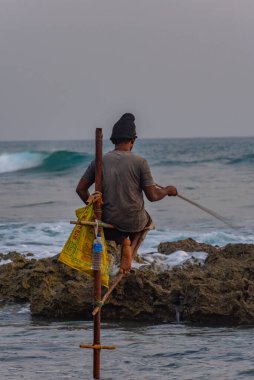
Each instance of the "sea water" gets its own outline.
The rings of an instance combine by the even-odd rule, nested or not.
[[[253,344],[253,328],[211,327],[193,327],[182,324],[169,324],[149,325],[138,323],[112,323],[102,323],[102,331],[101,338],[102,344],[118,346],[115,350],[102,350],[101,355],[101,380],[152,380],[156,379],[189,380],[210,380],[221,379],[225,380],[252,379],[254,375]],[[79,320],[73,321],[58,321],[31,318],[28,305],[13,305],[3,306],[0,310],[1,335],[0,342],[1,363],[0,378],[15,380],[24,379],[28,380],[43,379],[49,380],[86,379],[92,379],[92,350],[79,349],[79,344],[92,344],[92,322]]]
[[[141,254],[148,258],[151,252],[158,258],[157,247],[160,242],[178,240],[190,237],[198,241],[220,246],[230,243],[254,243],[254,138],[189,139],[137,140],[133,151],[148,159],[156,183],[163,185],[175,185],[181,194],[219,213],[237,228],[232,229],[177,197],[166,197],[162,201],[153,203],[146,202],[146,207],[156,225],[156,229],[150,232],[140,250]],[[68,221],[75,219],[74,210],[83,205],[75,193],[76,185],[89,163],[94,157],[94,141],[34,141],[30,142],[0,142],[0,252],[18,251],[24,253],[32,252],[37,258],[52,256],[60,251],[72,228]],[[254,363],[251,356],[253,328],[202,328],[173,324],[162,325],[122,324],[115,323],[103,325],[103,343],[119,345],[115,352],[102,352],[102,379],[157,379],[161,378],[178,379],[246,379],[254,377]],[[28,305],[1,305],[0,309],[1,337],[1,379],[49,379],[91,378],[91,353],[78,348],[80,343],[92,343],[92,326],[90,321],[58,321],[40,320],[31,318]],[[104,152],[113,148],[107,140],[104,144]]]

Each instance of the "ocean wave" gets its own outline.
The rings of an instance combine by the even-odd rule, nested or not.
[[[2,153],[0,156],[0,174],[5,173],[23,171],[25,170],[31,172],[62,172],[73,168],[83,163],[92,159],[92,156],[88,154],[82,154],[78,152],[69,151],[63,150],[58,151],[50,152],[39,152],[27,151],[12,153]]]
[[[52,153],[46,157],[45,158],[41,166],[37,168],[37,170],[47,172],[56,172],[65,171],[73,168],[81,164],[90,159],[91,159],[91,156],[87,154],[82,154],[78,152],[66,151],[62,150],[64,151],[57,151]]]
[[[250,154],[246,154],[242,156],[234,158],[229,159],[229,161],[228,163],[233,165],[236,164],[253,164],[254,162],[254,153]]]
[[[83,164],[87,164],[93,159],[93,155],[87,153],[83,153],[67,150],[57,150],[52,152],[44,151],[24,151],[12,153],[4,153],[0,154],[0,174],[5,173],[24,171],[24,170],[28,173],[41,173],[64,172]],[[181,167],[190,166],[215,164],[230,165],[244,165],[253,164],[254,160],[254,153],[248,153],[237,156],[231,155],[219,155],[212,157],[207,154],[207,156],[198,157],[198,154],[190,156],[187,154],[183,154],[178,160],[178,155],[172,157],[169,155],[163,158],[156,157],[147,157],[149,162],[152,167],[183,166]]]
[[[193,156],[183,155],[183,157],[178,160],[172,157],[173,158],[165,158],[161,160],[152,159],[148,161],[153,163],[151,164],[154,166],[189,166],[198,165],[209,164],[218,163],[227,164],[230,160],[230,158],[221,156],[209,158],[210,157],[199,158],[194,155]]]
[[[254,154],[244,154],[244,155],[237,157],[223,156],[219,156],[210,158],[208,157],[199,159],[194,157],[196,156],[190,157],[184,157],[178,160],[173,158],[163,159],[162,160],[150,159],[150,163],[154,166],[188,166],[208,164],[212,164],[216,163],[228,165],[247,164],[253,164],[254,160]]]

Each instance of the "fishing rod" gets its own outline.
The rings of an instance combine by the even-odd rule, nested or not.
[[[233,229],[236,229],[236,226],[233,225],[227,221],[224,217],[217,213],[191,200],[180,194],[177,194],[176,196],[191,204],[205,212],[217,219],[221,221],[228,226]]]
[[[217,219],[219,220],[228,226],[233,229],[237,229],[237,227],[228,222],[224,217],[210,209],[201,205],[178,193],[177,192],[176,196],[181,199],[191,204],[205,212]],[[156,184],[157,187],[160,188],[164,188],[161,186]]]

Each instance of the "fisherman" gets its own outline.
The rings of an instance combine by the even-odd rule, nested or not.
[[[158,201],[162,199],[166,196],[177,196],[177,189],[173,186],[160,187],[154,181],[148,163],[144,158],[132,153],[132,149],[137,137],[136,133],[135,118],[133,114],[129,113],[125,113],[116,123],[113,128],[110,140],[115,146],[114,150],[107,153],[103,158],[103,162],[102,195],[103,199],[102,214],[102,221],[111,224],[116,228],[112,229],[108,228],[104,230],[106,240],[112,240],[119,244],[123,245],[130,239],[132,253],[134,252],[139,240],[143,233],[145,228],[152,224],[151,216],[145,210],[144,206],[143,191],[148,200],[152,202]],[[92,161],[79,182],[76,191],[83,202],[87,202],[90,195],[89,190],[90,186],[95,182],[95,161]],[[131,268],[131,260],[126,259],[122,256],[120,270],[123,273],[129,272]]]

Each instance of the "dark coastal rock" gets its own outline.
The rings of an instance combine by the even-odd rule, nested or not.
[[[149,265],[134,270],[124,278],[114,291],[108,303],[102,309],[102,320],[123,319],[159,322],[168,322],[175,321],[176,308],[180,313],[180,319],[188,323],[209,325],[254,324],[254,245],[248,244],[231,244],[221,248],[211,246],[198,243],[191,239],[187,239],[179,242],[163,243],[160,247],[161,252],[165,249],[166,255],[177,250],[194,251],[205,251],[209,253],[205,263],[202,267],[197,263],[186,263],[182,268],[178,267],[162,272],[153,271]],[[57,257],[39,260],[30,257],[12,253],[12,262],[0,266],[0,299],[7,301],[30,301],[32,314],[49,317],[62,317],[66,318],[75,317],[91,318],[93,285],[91,279],[81,273],[66,266],[58,261]],[[0,255],[2,259],[7,257]]]
[[[188,252],[199,252],[203,251],[209,253],[218,251],[218,247],[203,243],[199,243],[192,239],[193,238],[189,238],[187,239],[174,242],[164,242],[159,244],[158,248],[158,252],[165,254],[168,254],[181,250]]]

